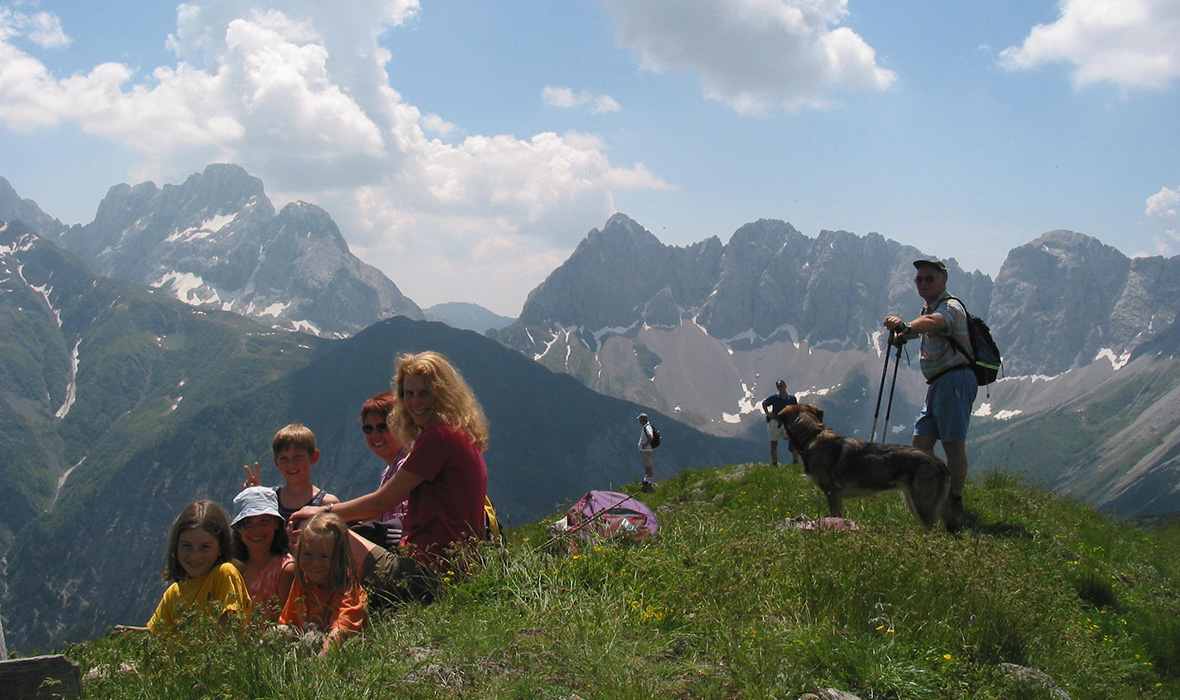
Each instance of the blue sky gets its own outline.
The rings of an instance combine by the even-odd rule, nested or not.
[[[132,0],[102,6],[79,1],[0,1],[0,171],[20,194],[67,223],[88,223],[109,186],[123,182],[179,183],[211,162],[236,162],[261,179],[277,206],[299,199],[324,206],[340,226],[355,255],[380,268],[420,305],[469,300],[514,317],[529,292],[566,258],[585,234],[619,210],[670,244],[686,245],[714,235],[727,242],[735,228],[762,217],[786,220],[811,237],[826,228],[880,234],[994,276],[1008,251],[1058,227],[1086,233],[1130,255],[1179,254],[1180,162],[1180,4],[1172,0],[1019,0],[878,3],[832,0],[570,0],[564,2],[365,0],[258,2],[200,0],[182,5]]]

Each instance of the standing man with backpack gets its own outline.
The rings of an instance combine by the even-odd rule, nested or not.
[[[978,388],[972,360],[954,346],[970,348],[967,313],[961,302],[946,292],[948,273],[945,264],[938,259],[918,259],[912,263],[917,271],[915,281],[917,292],[925,302],[921,315],[907,323],[897,316],[887,316],[882,324],[894,334],[894,343],[898,344],[921,336],[920,366],[928,386],[924,405],[916,423],[912,442],[913,446],[933,455],[936,441],[941,441],[951,476],[951,504],[957,516],[963,513],[962,495],[968,469],[965,443],[970,416]]]
[[[641,483],[641,489],[645,492],[653,492],[655,487],[652,478],[654,474],[653,459],[653,448],[654,430],[646,413],[641,413],[636,417],[641,426],[641,437],[638,444],[645,475]]]

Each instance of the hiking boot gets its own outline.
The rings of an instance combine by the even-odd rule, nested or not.
[[[649,493],[654,492],[655,488],[655,484],[648,478],[644,478],[641,484],[641,491]]]

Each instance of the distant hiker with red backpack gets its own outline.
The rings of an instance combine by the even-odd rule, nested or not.
[[[654,491],[655,486],[653,480],[654,473],[653,460],[653,449],[658,443],[655,429],[650,422],[646,413],[641,413],[636,417],[641,426],[641,437],[639,443],[639,449],[645,475],[641,483],[641,489],[645,492]]]
[[[902,343],[921,336],[920,365],[928,385],[925,402],[915,426],[912,445],[933,455],[935,443],[941,441],[951,475],[951,503],[958,517],[963,511],[962,496],[968,468],[965,444],[970,416],[978,388],[972,360],[955,347],[970,348],[967,311],[959,300],[946,292],[948,270],[941,260],[930,258],[914,260],[916,290],[925,302],[921,315],[907,323],[897,316],[886,317],[882,324],[892,332],[894,343]]]

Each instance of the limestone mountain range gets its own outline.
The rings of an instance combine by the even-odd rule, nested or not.
[[[353,256],[334,221],[321,207],[304,202],[290,203],[277,212],[264,192],[263,183],[236,165],[214,164],[179,185],[158,186],[152,182],[111,186],[91,223],[67,227],[42,212],[32,201],[19,199],[7,181],[0,179],[0,220],[21,219],[43,237],[77,254],[96,274],[137,282],[161,291],[191,305],[235,312],[276,328],[300,330],[326,337],[345,337],[381,320],[398,314],[421,320],[424,313],[381,272]]]

